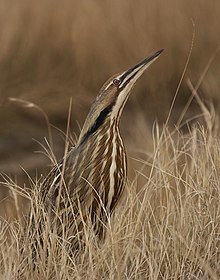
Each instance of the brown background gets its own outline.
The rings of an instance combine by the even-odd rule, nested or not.
[[[140,158],[151,152],[151,134],[152,124],[156,119],[162,125],[167,116],[171,102],[183,71],[190,48],[195,24],[195,37],[192,55],[171,116],[170,124],[175,124],[183,108],[191,93],[186,84],[186,77],[195,85],[209,60],[220,44],[219,28],[220,24],[220,2],[216,0],[205,1],[173,0],[166,1],[160,0],[121,0],[105,1],[101,0],[91,1],[65,1],[43,0],[34,1],[20,0],[15,2],[0,0],[0,7],[0,172],[6,173],[21,184],[26,176],[23,168],[33,177],[48,173],[50,162],[44,154],[39,142],[45,144],[44,138],[49,136],[44,116],[40,110],[44,111],[53,126],[53,150],[58,159],[63,155],[65,138],[59,130],[66,131],[69,104],[72,97],[71,128],[72,133],[78,135],[89,108],[102,85],[111,75],[126,69],[153,52],[162,48],[166,49],[160,58],[138,82],[123,114],[121,128],[129,156],[130,178],[138,166],[133,158]],[[214,101],[218,113],[220,78],[220,55],[217,54],[199,89],[199,93],[204,100]],[[27,108],[16,102],[9,101],[10,97],[19,98],[36,104],[41,109]],[[185,117],[189,118],[201,112],[194,101]]]

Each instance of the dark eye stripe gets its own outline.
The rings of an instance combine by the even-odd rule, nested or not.
[[[121,84],[120,89],[126,88],[125,87],[133,78],[136,74],[138,72],[135,72],[132,76],[127,79],[124,80],[126,81],[123,81],[122,86]]]

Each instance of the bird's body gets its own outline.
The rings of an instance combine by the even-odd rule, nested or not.
[[[57,213],[62,213],[61,223],[64,223],[63,219],[67,222],[69,228],[73,228],[77,226],[77,231],[82,230],[83,224],[89,220],[93,225],[93,229],[98,236],[102,235],[104,226],[107,218],[112,212],[120,198],[123,192],[126,181],[127,173],[127,166],[125,148],[119,132],[119,122],[122,111],[129,96],[132,87],[136,81],[154,60],[156,60],[162,51],[159,51],[150,57],[144,60],[132,68],[120,74],[116,75],[107,81],[102,88],[99,95],[93,104],[87,117],[81,132],[76,146],[71,149],[63,160],[56,166],[52,170],[42,185],[43,200],[56,216]],[[75,235],[74,230],[70,230],[70,235]]]
[[[63,210],[63,214],[68,220],[68,228],[71,229],[71,221],[75,224],[77,219],[78,232],[81,228],[80,223],[83,217],[84,222],[89,218],[94,226],[95,233],[101,237],[103,229],[103,223],[106,222],[107,217],[113,210],[122,193],[125,184],[127,172],[127,167],[126,156],[123,142],[119,134],[118,128],[112,123],[116,130],[109,130],[104,128],[98,133],[94,133],[90,138],[90,145],[86,144],[86,139],[78,146],[72,148],[65,159],[57,166],[53,169],[42,186],[49,186],[45,194],[45,198],[51,208],[59,208],[59,215]],[[74,217],[66,217],[67,213]],[[79,211],[81,212],[79,216]]]

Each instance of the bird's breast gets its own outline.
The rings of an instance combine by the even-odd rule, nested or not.
[[[107,133],[101,133],[94,139],[90,138],[90,143],[85,143],[84,146],[77,148],[80,150],[74,152],[73,158],[70,157],[68,165],[69,169],[68,174],[66,174],[66,178],[70,196],[78,198],[81,203],[92,204],[94,199],[106,207],[107,210],[112,211],[121,195],[126,180],[127,172],[127,162],[125,150],[123,142],[117,130],[113,129]]]

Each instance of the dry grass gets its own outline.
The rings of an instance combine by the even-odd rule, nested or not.
[[[0,0],[1,45],[0,50],[0,117],[2,121],[0,125],[1,140],[0,145],[0,172],[5,172],[11,176],[4,175],[4,181],[0,186],[0,279],[7,279],[220,279],[220,151],[218,117],[220,80],[219,53],[219,37],[218,33],[220,4],[217,0],[208,1],[171,0],[167,2],[138,0],[134,7],[132,0],[94,1],[91,5],[86,1],[60,1],[40,0],[36,2],[24,0],[12,5],[10,1]],[[93,99],[102,84],[109,76],[130,66],[153,51],[165,47],[165,52],[158,62],[140,82],[128,105],[124,113],[121,126],[129,157],[129,180],[123,200],[108,223],[106,240],[99,245],[88,227],[84,228],[86,244],[85,251],[69,257],[66,243],[51,232],[50,225],[37,200],[41,174],[47,172],[49,166],[44,153],[49,155],[52,162],[61,157],[67,138],[60,130],[64,131],[67,122],[69,98],[73,99],[71,119],[83,120]],[[36,219],[44,217],[48,230],[45,234],[44,245],[49,247],[49,256],[43,251],[39,252],[37,269],[32,265],[30,248],[34,241],[28,237],[29,228],[24,225],[23,214],[30,210]],[[189,51],[193,30],[192,19],[195,25],[195,38],[192,53],[180,86],[176,91]],[[33,155],[32,150],[39,150],[38,142],[42,143],[46,135],[51,145],[47,145],[42,155]],[[20,187],[20,176],[32,191]],[[79,124],[73,123],[70,130],[77,133]],[[11,101],[20,101],[26,108],[13,105]],[[215,106],[208,106],[204,99],[212,100]],[[154,125],[151,133],[150,128],[156,118],[160,125]],[[171,103],[176,92],[175,103]],[[31,142],[31,137],[38,140]],[[58,128],[51,127],[50,122]]]
[[[166,119],[172,99],[182,72],[190,47],[194,20],[196,33],[193,51],[186,75],[195,84],[211,56],[219,46],[219,38],[217,30],[219,29],[220,3],[216,0],[194,0],[171,0],[166,3],[162,0],[139,0],[135,6],[132,0],[114,0],[110,2],[98,0],[89,3],[85,0],[79,1],[61,1],[41,0],[37,1],[21,0],[16,4],[6,0],[0,0],[0,23],[1,27],[0,38],[0,119],[5,121],[0,122],[0,132],[1,136],[0,149],[0,171],[9,173],[13,176],[22,177],[23,172],[19,165],[34,176],[37,168],[39,173],[48,173],[48,161],[40,154],[33,154],[33,151],[39,151],[39,145],[33,139],[42,142],[47,133],[44,118],[37,110],[24,109],[9,101],[10,97],[18,98],[30,101],[43,109],[47,114],[52,124],[64,131],[66,124],[67,114],[70,96],[73,100],[72,121],[72,130],[77,133],[78,129],[76,121],[82,123],[92,102],[103,84],[110,76],[127,68],[151,53],[160,49],[165,48],[164,53],[139,82],[126,107],[123,116],[122,128],[124,133],[123,137],[128,144],[128,149],[134,149],[135,145],[131,141],[139,142],[138,146],[146,150],[146,144],[133,137],[140,120],[139,111],[144,112],[144,117],[151,125],[156,118],[161,124]],[[219,78],[220,72],[218,55],[200,86],[199,91],[203,98],[215,100],[215,105],[219,104]],[[179,92],[170,122],[175,124],[191,93],[184,80]],[[54,143],[54,150],[58,158],[62,156],[64,142],[57,130],[53,129]],[[196,102],[192,102],[193,106],[187,112],[185,120],[198,113],[198,107]],[[130,124],[129,128],[125,125],[128,120]],[[15,147],[11,153],[11,146]]]
[[[21,222],[13,223],[1,222],[1,242],[0,253],[1,279],[8,279],[216,279],[220,278],[220,188],[220,154],[219,143],[212,125],[209,122],[211,129],[206,128],[198,124],[191,128],[189,134],[183,134],[177,129],[171,132],[164,128],[161,133],[156,125],[152,136],[154,147],[151,157],[142,162],[143,167],[149,167],[149,174],[140,172],[135,179],[127,184],[126,192],[121,203],[107,225],[107,236],[103,244],[98,244],[89,227],[85,226],[84,230],[85,242],[85,251],[79,252],[70,257],[67,251],[66,240],[59,239],[52,231],[45,212],[44,214],[37,198],[40,182],[32,181],[33,189],[30,196],[27,191],[25,195],[31,202],[32,213],[36,219],[44,217],[46,226],[44,245],[49,251],[48,256],[45,249],[40,251],[37,260],[37,269],[33,267],[30,248],[34,241],[28,235],[28,227],[23,228]],[[7,186],[14,190],[25,193],[8,178]],[[38,236],[34,235],[35,243]],[[211,120],[205,117],[206,121]]]

